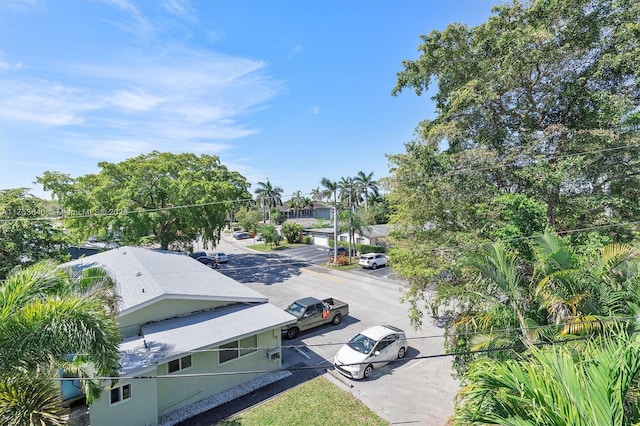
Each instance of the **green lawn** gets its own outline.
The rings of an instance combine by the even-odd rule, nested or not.
[[[389,425],[389,423],[380,418],[351,394],[342,390],[323,377],[317,377],[292,389],[231,419],[218,423],[223,426],[306,425],[312,426],[345,425]]]

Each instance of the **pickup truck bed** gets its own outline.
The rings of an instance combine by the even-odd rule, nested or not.
[[[348,315],[349,311],[348,304],[334,298],[319,299],[312,297],[307,297],[294,301],[285,311],[297,317],[297,323],[283,327],[282,331],[287,339],[292,339],[298,336],[300,332],[322,325],[330,323],[336,325],[340,324],[343,316]]]

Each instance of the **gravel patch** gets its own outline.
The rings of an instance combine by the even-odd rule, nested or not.
[[[273,383],[286,378],[293,374],[288,371],[277,371],[279,372],[270,373],[237,386],[212,396],[173,411],[159,418],[159,426],[172,426],[189,418],[202,413],[240,397],[248,394],[256,390]]]

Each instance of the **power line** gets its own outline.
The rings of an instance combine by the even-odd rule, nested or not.
[[[69,210],[66,215],[63,208],[60,217],[54,216],[53,218],[85,218],[97,216],[115,216],[158,212],[175,210],[188,208],[203,207],[222,204],[256,202],[256,200],[252,199],[243,199],[227,200],[204,203],[190,204],[138,210],[114,209],[88,209],[88,211],[74,212]],[[640,148],[640,145],[627,145],[619,147],[605,148],[595,150],[573,153],[561,154],[543,158],[547,161],[593,154]],[[491,166],[476,168],[469,168],[456,170],[434,178],[440,179],[468,173],[485,171],[500,168],[504,168],[519,165],[518,161],[513,161],[506,163],[496,164]],[[0,223],[23,220],[36,221],[51,220],[52,216],[50,214],[47,216],[5,219],[0,219]],[[530,167],[533,163],[521,165],[524,167]],[[302,195],[312,195],[312,193],[306,193]],[[293,197],[293,193],[288,197]],[[25,212],[32,210],[26,209]]]
[[[292,349],[319,348],[335,346],[343,346],[350,342],[324,342],[313,344],[286,344],[266,346],[246,346],[229,348],[215,347],[217,348],[197,349],[168,355],[166,358],[170,358],[176,356],[183,356],[188,354],[192,354],[243,350],[251,351],[275,349]],[[454,336],[470,336],[487,334],[489,332],[496,334],[505,334],[515,332],[519,333],[523,330],[517,326],[512,328],[491,329],[490,331],[473,331],[455,333]],[[578,324],[603,324],[613,322],[622,322],[636,319],[636,316],[616,316],[582,321]],[[554,324],[549,324],[527,327],[524,331],[531,331],[545,329],[555,329],[576,324],[578,323],[568,321]],[[405,340],[409,341],[414,340],[437,339],[451,337],[449,334],[435,334],[409,337],[405,336]],[[77,353],[74,355],[89,355],[87,354]]]
[[[49,377],[54,381],[102,380],[136,380],[185,378],[216,377],[245,374],[260,374],[322,369],[332,369],[336,366],[326,359],[323,363],[315,365],[273,369],[247,370],[205,373],[154,375],[109,376],[89,377]],[[395,361],[412,361],[466,355],[471,355],[495,352],[506,350],[524,349],[527,347],[524,343],[516,344],[492,348],[425,355],[420,355],[412,357],[399,358]],[[539,347],[570,343],[588,340],[592,336],[586,336],[567,339],[546,341],[533,343],[532,346]],[[363,365],[372,363],[372,361],[340,364],[342,366],[348,366]],[[636,329],[629,333],[635,333],[640,330]]]

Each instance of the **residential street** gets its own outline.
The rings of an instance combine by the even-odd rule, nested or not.
[[[334,297],[350,304],[350,315],[338,326],[327,325],[302,333],[296,340],[283,340],[283,344],[297,347],[283,349],[283,368],[294,368],[292,376],[283,383],[275,383],[262,390],[212,410],[182,424],[187,425],[209,425],[246,408],[295,384],[322,373],[338,385],[349,391],[383,418],[393,424],[444,425],[453,411],[453,400],[459,384],[451,377],[450,359],[446,357],[419,359],[424,356],[443,354],[442,330],[427,319],[422,329],[414,331],[409,324],[406,306],[400,302],[404,282],[394,279],[390,268],[381,268],[375,271],[357,269],[352,272],[339,272],[308,264],[305,259],[319,251],[319,256],[326,256],[319,247],[309,246],[268,254],[258,253],[246,248],[253,240],[236,241],[226,235],[216,249],[229,254],[230,260],[220,271],[268,297],[271,303],[284,308],[297,298],[311,296],[321,298]],[[339,347],[363,329],[379,324],[395,325],[406,331],[410,347],[405,358],[374,371],[369,380],[353,381],[333,372],[331,361]],[[294,370],[300,366],[318,366],[318,370]]]

